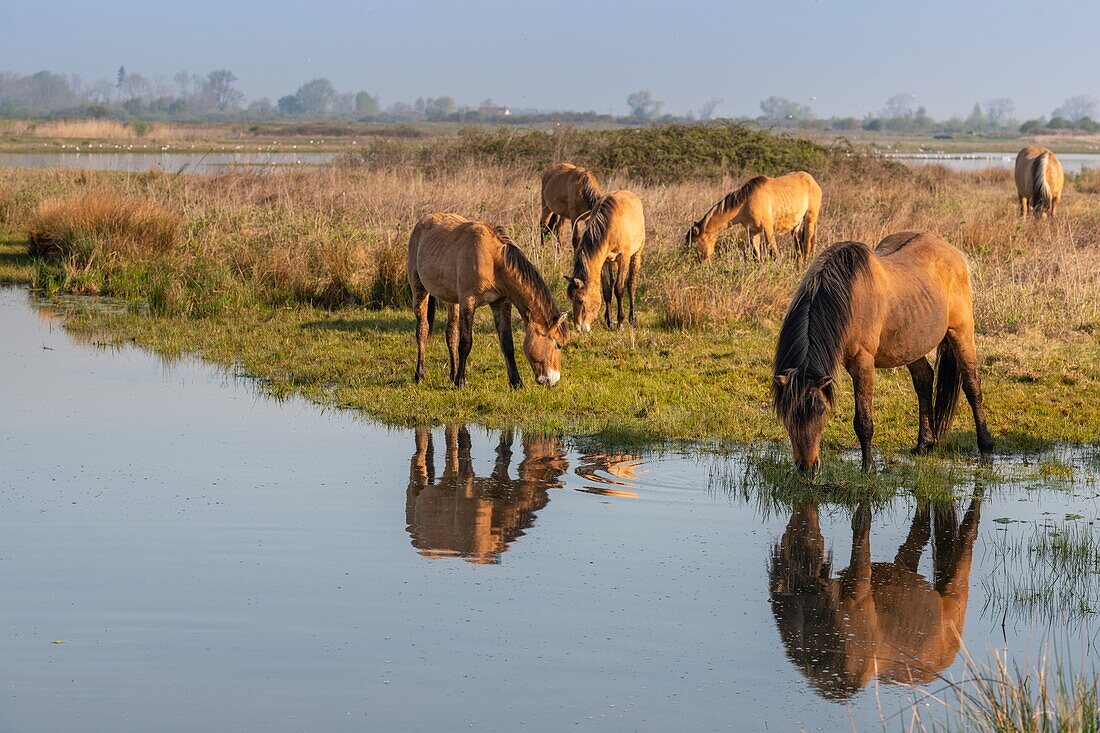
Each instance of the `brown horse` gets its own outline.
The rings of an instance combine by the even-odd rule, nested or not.
[[[594,174],[585,168],[568,163],[559,163],[552,166],[541,177],[541,196],[542,212],[540,220],[541,242],[545,243],[546,234],[552,234],[559,246],[562,229],[566,221],[576,222],[579,217],[593,208],[602,196],[600,187]]]
[[[437,479],[435,471],[435,456],[431,431],[422,427],[415,430],[415,451],[411,460],[406,505],[406,527],[414,547],[427,557],[460,556],[475,564],[498,563],[503,552],[534,523],[535,513],[549,503],[548,489],[562,486],[560,479],[568,467],[565,451],[557,438],[523,435],[523,457],[517,467],[517,479],[509,476],[514,438],[512,430],[503,430],[499,437],[494,468],[489,476],[479,477],[474,475],[470,433],[466,427],[450,425],[445,428],[446,449],[444,471]]]
[[[980,451],[984,459],[992,451],[992,440],[986,425],[974,340],[974,323],[968,266],[962,254],[940,236],[912,231],[888,235],[873,251],[861,243],[847,242],[830,246],[811,263],[792,299],[780,330],[773,372],[774,410],[790,436],[795,463],[804,471],[818,466],[821,433],[834,402],[834,373],[842,364],[852,378],[855,397],[855,430],[861,445],[864,471],[871,469],[872,403],[875,369],[908,366],[919,401],[919,427],[915,453],[927,453],[945,433],[951,424],[961,385],[972,408]],[[937,349],[936,374],[925,355]]]
[[[801,259],[812,256],[815,235],[822,199],[821,189],[813,177],[805,172],[799,171],[775,178],[760,176],[753,178],[718,202],[698,221],[694,223],[685,236],[685,247],[696,249],[703,260],[708,260],[714,253],[717,238],[720,233],[737,224],[744,225],[755,257],[762,260],[763,254],[759,240],[761,232],[775,257],[780,255],[776,234],[792,232]]]
[[[1027,146],[1018,153],[1015,166],[1015,180],[1018,193],[1021,217],[1030,212],[1043,219],[1048,215],[1054,218],[1064,185],[1064,174],[1062,166],[1056,155],[1047,148],[1038,146]]]
[[[774,545],[769,575],[771,607],[786,653],[817,692],[828,699],[847,700],[876,677],[885,683],[920,684],[931,682],[953,662],[961,647],[968,600],[973,551],[980,518],[980,497],[973,498],[960,524],[953,506],[937,506],[933,513],[925,503],[918,505],[908,535],[892,563],[871,562],[870,536],[871,512],[864,504],[853,515],[851,560],[848,568],[833,577],[831,552],[827,554],[815,505],[796,505],[780,542]],[[933,578],[931,582],[917,572],[919,560],[932,535]]]
[[[412,232],[409,243],[407,271],[417,323],[418,352],[415,379],[419,384],[424,374],[424,360],[427,338],[432,329],[437,299],[449,304],[446,338],[450,357],[450,377],[457,387],[464,387],[467,362],[471,348],[475,308],[487,304],[491,307],[510,382],[513,387],[523,386],[515,360],[510,309],[515,306],[525,324],[524,350],[538,384],[554,386],[561,377],[561,351],[568,339],[567,315],[558,310],[544,280],[503,229],[453,214],[436,213],[423,216]]]
[[[573,275],[564,277],[568,283],[567,293],[572,303],[574,325],[581,331],[589,331],[598,311],[602,299],[605,306],[605,323],[611,328],[611,299],[613,291],[617,301],[617,326],[622,324],[624,317],[622,300],[624,292],[629,296],[629,321],[632,326],[636,323],[634,305],[637,276],[645,243],[645,220],[641,200],[633,192],[623,190],[610,193],[601,199],[584,220],[583,232],[575,242]],[[600,289],[595,288],[598,277],[601,285]]]

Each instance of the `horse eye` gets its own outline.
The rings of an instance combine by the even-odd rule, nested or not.
[[[562,350],[563,349],[563,345],[560,343],[555,342],[555,345],[558,350]]]

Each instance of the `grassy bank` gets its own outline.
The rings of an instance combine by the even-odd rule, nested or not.
[[[222,365],[238,364],[276,395],[297,392],[319,402],[356,408],[397,424],[461,421],[600,435],[625,442],[671,439],[757,441],[783,438],[768,406],[769,368],[779,322],[801,271],[789,260],[759,264],[747,260],[738,235],[705,267],[680,249],[683,233],[693,218],[738,183],[736,177],[699,176],[697,155],[681,168],[656,160],[652,174],[599,170],[606,189],[632,188],[646,205],[648,240],[640,294],[640,322],[637,331],[596,332],[571,342],[564,357],[564,380],[558,388],[509,391],[488,313],[479,316],[468,389],[458,393],[447,385],[445,348],[439,334],[430,342],[430,378],[418,388],[410,380],[415,352],[404,284],[404,248],[414,219],[426,210],[452,210],[507,226],[545,276],[561,304],[568,254],[537,242],[537,167],[525,157],[507,162],[517,140],[478,142],[491,164],[475,164],[467,154],[442,157],[438,166],[386,165],[362,159],[311,171],[203,176],[0,170],[0,226],[13,233],[0,244],[0,279],[32,284],[43,291],[109,295],[138,304],[127,316],[91,312],[72,318],[69,326],[170,353],[195,353]],[[979,343],[991,427],[1001,449],[1038,448],[1053,441],[1092,442],[1100,429],[1100,207],[1093,195],[1068,189],[1056,223],[1018,221],[1010,175],[997,171],[960,175],[935,166],[917,171],[778,143],[772,164],[758,156],[736,170],[774,172],[802,154],[826,192],[818,242],[852,239],[873,243],[887,233],[913,227],[939,231],[969,254],[974,266]],[[891,452],[910,446],[915,434],[915,400],[906,371],[882,372],[876,390],[876,444]],[[825,436],[830,449],[852,446],[850,389],[843,379],[839,409]],[[964,413],[949,443],[957,449],[973,450],[970,419]],[[28,231],[44,258],[32,264],[26,255]]]

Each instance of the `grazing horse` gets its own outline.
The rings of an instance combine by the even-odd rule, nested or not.
[[[589,331],[598,311],[602,299],[605,305],[605,323],[611,328],[611,297],[613,291],[617,301],[617,326],[621,325],[624,318],[622,299],[625,291],[629,298],[629,321],[632,326],[636,323],[634,305],[637,276],[645,243],[645,221],[641,200],[631,191],[621,190],[610,193],[602,198],[583,221],[583,232],[575,241],[573,276],[564,276],[568,284],[567,293],[572,303],[574,324],[581,332]],[[596,288],[596,278],[600,279],[600,290]]]
[[[718,235],[736,224],[744,225],[755,257],[759,260],[763,255],[758,236],[763,234],[769,248],[777,258],[780,253],[775,233],[793,233],[800,259],[812,256],[815,234],[822,198],[821,188],[810,174],[800,171],[775,178],[760,176],[753,178],[718,202],[698,221],[694,223],[685,236],[685,247],[696,248],[702,260],[707,260],[713,255]]]
[[[541,242],[545,243],[546,234],[552,234],[560,247],[560,235],[566,220],[575,222],[579,217],[592,209],[603,195],[594,173],[584,168],[568,163],[559,163],[552,166],[541,177],[541,196],[542,212],[540,220]]]
[[[954,506],[937,506],[931,513],[926,502],[918,504],[909,532],[892,562],[872,562],[870,543],[871,511],[863,504],[853,514],[850,566],[833,577],[831,553],[826,551],[816,505],[796,504],[781,540],[774,546],[769,570],[770,604],[786,653],[815,691],[827,699],[848,700],[875,677],[884,683],[925,684],[934,680],[954,661],[961,647],[968,600],[973,551],[980,520],[980,496],[974,496],[960,524]],[[933,578],[928,579],[918,573],[919,561],[931,535],[932,539]]]
[[[466,426],[448,425],[445,430],[445,467],[437,479],[432,434],[428,428],[420,427],[415,430],[415,451],[411,460],[406,502],[406,527],[414,547],[423,555],[430,557],[460,556],[475,564],[499,563],[501,554],[534,523],[535,514],[549,503],[548,489],[562,486],[560,478],[568,468],[565,450],[557,438],[524,434],[522,440],[523,457],[516,468],[517,478],[511,478],[509,471],[513,458],[514,431],[507,429],[500,432],[494,467],[489,476],[475,476],[470,433]]]
[[[455,214],[434,213],[423,216],[413,230],[409,242],[407,271],[417,323],[418,350],[415,378],[419,384],[424,375],[424,360],[427,338],[432,330],[437,299],[449,304],[446,338],[450,356],[450,377],[457,387],[464,387],[467,362],[471,348],[475,308],[487,304],[491,307],[511,386],[520,388],[522,381],[515,361],[510,309],[515,306],[525,324],[524,351],[538,383],[554,387],[561,377],[561,351],[569,337],[566,315],[557,308],[542,277],[504,230],[479,221],[470,221]]]
[[[984,459],[992,452],[992,440],[986,425],[974,340],[974,323],[968,264],[960,252],[938,235],[911,231],[889,235],[872,250],[857,241],[832,245],[811,263],[792,299],[780,330],[773,372],[774,410],[790,436],[794,460],[800,470],[816,469],[826,417],[834,403],[834,373],[842,364],[852,378],[855,397],[855,430],[861,445],[864,471],[871,469],[872,403],[875,370],[907,365],[919,402],[919,430],[915,453],[927,453],[946,432],[951,424],[961,385],[973,411],[979,449]],[[936,373],[925,355],[937,349]]]
[[[1048,215],[1054,218],[1064,185],[1064,174],[1062,166],[1056,155],[1047,148],[1038,146],[1027,146],[1018,153],[1015,166],[1015,180],[1018,193],[1021,217],[1031,213],[1041,218]]]

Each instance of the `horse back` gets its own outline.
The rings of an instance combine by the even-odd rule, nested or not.
[[[410,237],[408,267],[410,282],[417,281],[430,293],[445,302],[456,303],[466,297],[479,295],[493,287],[495,257],[500,245],[493,228],[484,222],[468,220],[456,214],[432,213],[421,218]]]

